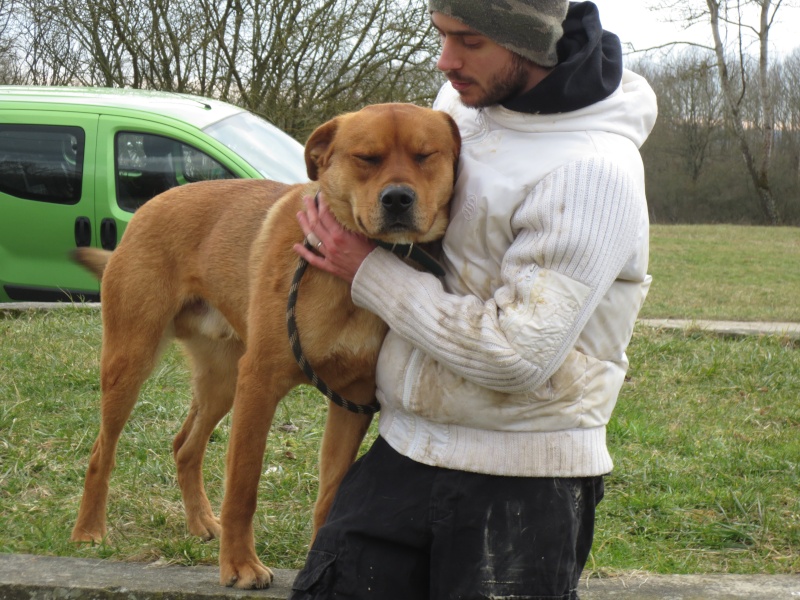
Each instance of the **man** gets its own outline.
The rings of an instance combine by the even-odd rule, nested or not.
[[[377,366],[377,395],[382,407],[378,441],[351,469],[295,583],[293,599],[340,598],[398,600],[511,597],[573,600],[592,543],[595,508],[603,495],[603,476],[613,468],[604,433],[628,366],[625,351],[648,286],[648,222],[642,162],[638,150],[655,122],[656,100],[645,80],[622,69],[619,39],[602,30],[595,5],[557,0],[429,0],[430,15],[443,41],[438,66],[448,77],[433,107],[450,113],[459,125],[463,144],[449,227],[443,242],[444,279],[421,273],[361,237],[340,230],[323,203],[318,210],[311,201],[298,218],[307,235],[320,245],[321,257],[298,246],[296,250],[313,265],[351,281],[354,302],[382,317],[390,326]]]

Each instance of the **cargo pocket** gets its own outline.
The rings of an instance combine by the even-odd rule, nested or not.
[[[308,592],[313,590],[320,583],[319,591],[330,589],[333,576],[333,569],[331,568],[336,559],[336,555],[328,552],[315,550],[311,550],[308,555],[305,566],[298,574],[292,586],[293,591]]]

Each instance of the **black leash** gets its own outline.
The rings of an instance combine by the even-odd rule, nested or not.
[[[298,296],[299,284],[308,265],[305,259],[299,257],[298,264],[290,288],[286,316],[290,344],[297,363],[303,372],[310,381],[324,396],[337,405],[351,412],[358,414],[373,415],[381,409],[377,400],[368,405],[357,404],[346,399],[333,390],[318,376],[305,357],[301,347],[295,316],[295,309]],[[384,242],[372,240],[378,245],[394,253],[402,258],[410,258],[434,274],[440,277],[444,275],[444,270],[436,260],[423,250],[413,244],[389,244]],[[314,250],[306,239],[304,243],[305,247]]]

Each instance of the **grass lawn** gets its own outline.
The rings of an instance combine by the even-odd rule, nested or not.
[[[789,322],[800,322],[800,229],[785,227],[747,227],[727,225],[688,225],[664,226],[651,227],[650,270],[653,276],[653,284],[640,316],[647,318],[665,318]]]
[[[609,444],[617,467],[606,481],[606,497],[599,508],[596,542],[587,570],[598,575],[634,570],[667,573],[797,573],[800,569],[800,363],[797,344],[777,337],[722,338],[698,332],[670,332],[639,326],[629,349],[631,369],[609,428]],[[178,348],[171,349],[145,387],[121,441],[109,499],[109,539],[100,546],[74,546],[67,540],[77,511],[88,456],[98,429],[100,318],[95,310],[67,310],[0,316],[0,551],[195,564],[216,562],[218,542],[201,542],[186,533],[171,454],[171,440],[186,414],[190,396],[187,371]],[[800,232],[796,230],[725,227],[654,227],[651,255],[654,282],[644,317],[798,320]],[[302,386],[280,405],[265,456],[256,525],[257,549],[266,565],[296,569],[303,561],[310,529],[310,510],[317,487],[317,453],[326,411],[325,400],[314,390]],[[205,468],[211,504],[218,508],[222,497],[224,458],[229,428],[227,418],[212,436]]]

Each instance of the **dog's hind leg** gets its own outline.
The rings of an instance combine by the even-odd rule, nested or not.
[[[106,535],[106,512],[110,473],[114,467],[117,444],[123,428],[130,415],[142,385],[152,371],[169,338],[165,333],[172,314],[152,306],[153,311],[131,310],[131,302],[111,302],[104,296],[103,301],[103,345],[101,357],[101,424],[100,431],[92,449],[84,485],[84,490],[77,520],[72,532],[71,539],[78,542],[100,542]]]
[[[348,469],[354,462],[361,444],[371,422],[372,416],[352,413],[338,406],[329,403],[327,419],[320,452],[319,471],[319,490],[313,513],[313,521],[312,544],[317,532],[326,519],[337,490]],[[375,388],[374,381],[366,383],[358,383],[342,390],[343,396],[358,403],[367,404],[373,401]]]
[[[177,470],[178,481],[181,489],[189,532],[206,540],[219,537],[221,532],[219,520],[214,514],[205,491],[202,469],[208,441],[218,423],[230,411],[235,393],[238,361],[243,353],[244,345],[237,339],[214,340],[197,335],[182,341],[192,361],[193,381],[193,396],[191,408],[182,428],[174,440],[173,449]]]

